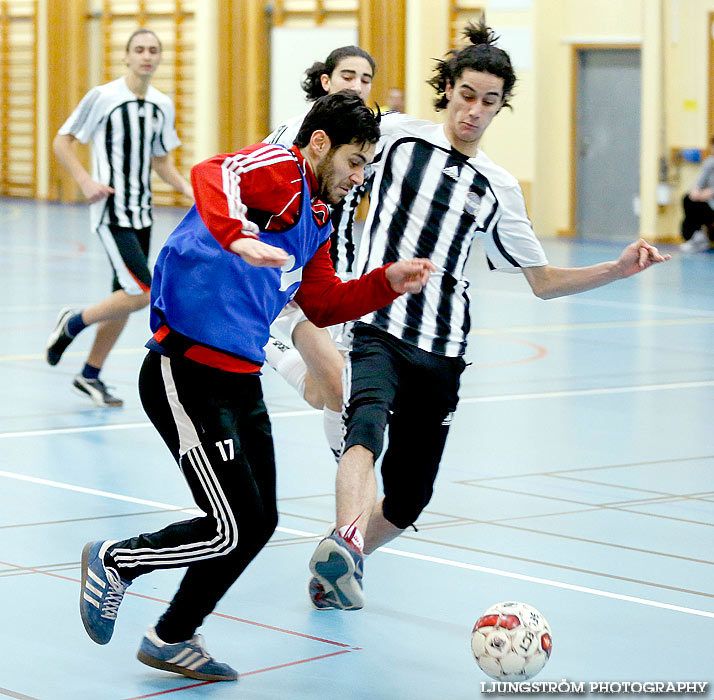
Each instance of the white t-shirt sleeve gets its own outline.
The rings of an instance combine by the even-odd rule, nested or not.
[[[175,126],[175,109],[172,101],[168,99],[159,106],[164,114],[165,119],[160,134],[160,138],[154,138],[152,146],[152,156],[164,156],[181,145]]]
[[[290,148],[292,146],[307,113],[290,118],[280,125],[270,134],[262,140],[264,143],[277,144]]]
[[[101,91],[97,88],[93,88],[85,95],[72,113],[59,130],[57,134],[64,135],[73,135],[79,142],[84,143],[89,142],[97,127],[105,116],[102,106]]]
[[[511,186],[496,188],[499,204],[499,211],[496,215],[496,219],[486,234],[484,241],[484,250],[491,268],[501,271],[517,272],[524,267],[534,267],[547,265],[548,261],[542,246],[534,232],[526,211],[525,203],[521,189],[517,183]]]

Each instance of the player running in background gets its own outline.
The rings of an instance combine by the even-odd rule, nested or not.
[[[363,607],[363,557],[402,533],[415,522],[430,499],[458,396],[470,321],[465,266],[474,238],[482,238],[490,268],[523,273],[536,296],[546,299],[578,293],[628,277],[669,258],[641,239],[627,246],[618,259],[580,268],[563,268],[550,266],[526,213],[522,192],[515,178],[493,162],[478,148],[482,136],[495,116],[508,104],[516,78],[508,54],[496,46],[494,33],[482,23],[465,29],[471,45],[451,52],[438,65],[430,83],[437,93],[436,109],[446,111],[445,124],[413,120],[405,115],[382,130],[370,207],[361,242],[357,269],[361,274],[387,262],[413,256],[429,258],[437,267],[423,291],[364,316],[355,326],[353,343],[345,371],[347,403],[345,444],[336,479],[336,532],[320,541],[311,559],[310,599],[317,609],[358,609]],[[374,465],[382,451],[387,423],[390,436],[381,466],[384,496],[378,500]]]
[[[83,551],[80,608],[86,631],[95,642],[105,645],[112,636],[118,607],[127,588],[136,577],[160,569],[188,567],[169,608],[141,642],[138,659],[147,665],[202,680],[236,680],[237,671],[209,655],[195,631],[272,535],[278,522],[274,453],[270,422],[263,400],[259,375],[271,323],[293,296],[315,324],[322,326],[342,322],[386,305],[405,292],[420,292],[434,266],[426,260],[403,261],[379,267],[362,278],[344,283],[336,276],[330,260],[328,204],[336,204],[363,181],[365,167],[372,159],[379,134],[378,117],[353,93],[348,91],[318,99],[305,119],[292,148],[259,143],[231,155],[218,155],[193,167],[191,175],[197,202],[163,246],[156,263],[151,296],[151,327],[154,334],[138,380],[143,407],[179,465],[199,508],[206,515],[123,540],[88,542]]]
[[[347,351],[346,341],[342,336],[342,325],[322,330],[310,322],[297,304],[290,302],[271,328],[271,340],[265,347],[267,363],[280,375],[313,407],[323,411],[323,425],[328,444],[337,458],[341,451],[343,432],[341,415],[343,398],[341,375],[344,365],[343,353]],[[366,51],[356,46],[345,46],[333,50],[323,62],[316,62],[306,70],[302,87],[308,101],[313,101],[326,94],[333,94],[344,89],[354,90],[366,102],[369,96],[376,67],[374,60]],[[355,256],[354,228],[356,207],[369,188],[369,176],[362,185],[353,188],[344,200],[331,207],[332,232],[330,253],[337,274],[344,280],[352,279]],[[264,140],[268,143],[279,143],[287,147],[291,146],[305,114],[288,119]]]
[[[170,98],[149,84],[161,61],[162,47],[158,37],[149,29],[138,29],[127,41],[125,60],[129,72],[123,77],[90,90],[60,129],[53,142],[54,151],[60,162],[73,176],[90,205],[91,230],[97,233],[105,248],[114,272],[113,293],[102,301],[81,310],[66,308],[61,310],[55,327],[47,342],[46,358],[49,365],[56,365],[73,339],[89,325],[98,324],[95,339],[82,371],[73,380],[73,389],[99,406],[121,407],[124,401],[111,393],[99,377],[102,367],[124,328],[130,314],[148,305],[151,280],[148,260],[152,215],[151,169],[155,170],[163,180],[187,197],[193,199],[191,187],[174,166],[170,152],[181,144],[175,130],[175,108]],[[92,143],[93,171],[91,175],[83,167],[73,147],[75,141]]]

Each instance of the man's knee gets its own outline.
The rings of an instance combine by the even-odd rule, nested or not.
[[[135,303],[136,305],[136,310],[142,309],[149,305],[151,297],[151,291],[144,291],[141,295],[137,295]]]
[[[127,313],[132,313],[140,310],[146,307],[150,303],[151,295],[150,289],[139,294],[130,294],[122,289],[118,290],[123,296],[122,306],[125,308]]]
[[[401,493],[396,497],[385,496],[383,504],[383,514],[385,519],[397,528],[403,530],[413,525],[421,514],[431,498],[432,492],[430,489],[427,493]]]
[[[352,407],[348,407],[347,411],[348,417],[346,425],[345,444],[344,451],[347,452],[350,447],[360,446],[371,452],[375,459],[381,454],[384,442],[384,437],[386,422],[387,408],[379,402],[362,404],[357,411]]]
[[[277,512],[251,518],[250,521],[244,521],[238,524],[237,533],[237,546],[233,547],[225,552],[225,555],[243,560],[247,556],[251,558],[255,557],[267,544],[276,530],[278,522]]]

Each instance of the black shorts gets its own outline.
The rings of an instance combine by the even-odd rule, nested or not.
[[[372,452],[376,460],[382,453],[385,429],[389,425],[389,443],[382,462],[382,474],[385,499],[384,514],[390,522],[403,529],[412,523],[430,499],[454,411],[457,406],[461,374],[466,366],[462,357],[447,357],[424,351],[372,326],[358,322],[354,329],[354,340],[345,369],[346,419],[345,451],[354,445],[361,445]]]
[[[122,289],[129,295],[138,295],[150,290],[151,284],[151,273],[148,263],[151,227],[137,229],[122,227],[111,224],[100,224],[97,231],[107,253],[114,272],[112,286],[113,292]]]

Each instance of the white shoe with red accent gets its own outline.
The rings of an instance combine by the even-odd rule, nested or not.
[[[322,539],[312,556],[310,563],[310,569],[314,576],[309,585],[310,598],[314,607],[321,609],[357,610],[364,607],[363,578],[363,568],[364,558],[362,552],[337,533]]]

